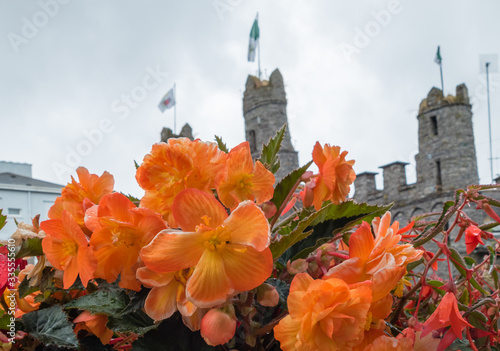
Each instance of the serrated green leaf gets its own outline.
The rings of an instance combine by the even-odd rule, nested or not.
[[[282,179],[276,186],[275,188],[273,197],[271,201],[275,204],[276,208],[279,209],[282,205],[291,190],[299,180],[301,176],[305,173],[312,163],[314,161],[310,161],[305,165],[293,171]]]
[[[17,259],[26,257],[37,256],[43,255],[42,243],[42,239],[40,238],[34,237],[36,238],[30,238],[23,240],[23,242],[20,249],[17,253],[15,258]]]
[[[117,314],[123,311],[129,303],[129,296],[122,290],[100,290],[91,294],[83,296],[64,305],[64,308],[70,309],[75,308],[82,310],[87,310],[93,313],[97,313],[111,315]]]
[[[281,256],[280,261],[283,265],[290,259],[294,260],[299,258],[303,258],[320,246],[332,239],[334,235],[348,229],[364,220],[369,222],[375,217],[380,216],[392,207],[392,205],[385,206],[369,205],[365,203],[358,204],[351,201],[347,201],[337,205],[330,203],[321,208],[320,210],[303,220],[305,223],[299,223],[293,231],[293,235],[302,237],[304,232],[309,232],[312,228],[313,232],[296,242],[293,237],[282,244],[274,243],[270,246],[274,245],[279,246],[293,244],[283,251],[284,247],[274,247],[275,252],[285,252],[279,256],[273,256],[275,259]],[[279,241],[288,238],[290,234]],[[307,227],[302,229],[306,223]]]
[[[284,136],[286,129],[287,124],[284,124],[281,129],[277,132],[275,136],[270,139],[268,143],[263,145],[261,154],[258,160],[269,170],[273,173],[276,173],[280,166],[279,156],[277,155],[281,147],[282,142],[284,138]]]
[[[136,312],[144,308],[145,303],[145,299],[146,299],[151,289],[148,289],[143,287],[139,292],[132,291],[129,295],[130,301],[128,305],[126,307],[121,313],[122,314],[126,314]]]
[[[216,141],[219,149],[227,154],[229,151],[226,144],[222,141],[222,138],[216,135],[214,135]]]
[[[0,209],[0,230],[4,227],[7,222],[6,220],[7,218],[8,217],[2,214],[3,209]]]
[[[472,257],[466,256],[464,257],[463,258],[466,264],[468,269],[471,269],[474,264],[476,263],[474,259]]]
[[[53,345],[57,347],[68,348],[78,348],[78,341],[73,331],[72,324],[68,321],[67,316],[60,305],[56,305],[45,309],[38,310],[22,315],[22,321],[26,329],[26,332],[46,346]]]
[[[140,335],[142,335],[156,327],[153,320],[144,312],[141,310],[132,313],[113,315],[109,315],[108,320],[107,327],[116,332],[131,332]]]
[[[449,248],[451,255],[450,257],[453,258],[451,261],[455,267],[463,277],[467,279],[466,269],[465,271],[466,264],[464,260],[457,250],[453,249],[454,248]],[[472,276],[470,279],[468,279],[471,284],[472,285],[483,294],[488,294],[488,292],[480,285],[477,282]]]
[[[478,227],[482,230],[485,231],[489,231],[494,228],[498,226],[500,226],[500,223],[496,222],[489,222],[491,223],[484,224]]]

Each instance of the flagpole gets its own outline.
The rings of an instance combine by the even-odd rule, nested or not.
[[[492,146],[491,127],[490,106],[489,82],[489,72],[488,67],[489,69],[490,62],[486,62],[485,64],[486,68],[487,88],[487,93],[488,113],[489,133],[489,139],[490,159],[490,168],[492,183],[493,181],[493,167]]]
[[[259,81],[261,78],[261,73],[260,56],[260,35],[259,33],[259,37],[257,41],[258,57],[258,71]],[[257,21],[258,19],[258,11],[257,13]]]
[[[174,134],[176,134],[176,107],[177,103],[176,90],[176,84],[174,81]]]
[[[440,71],[441,81],[443,96],[445,95],[444,92],[443,74],[442,69],[442,63],[440,63]]]

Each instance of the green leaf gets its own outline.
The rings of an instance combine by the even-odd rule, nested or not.
[[[451,261],[455,267],[464,278],[467,279],[466,269],[463,267],[466,267],[466,263],[462,257],[458,252],[458,251],[452,248],[449,248],[449,249],[451,253],[450,257],[453,258]],[[488,294],[488,293],[482,286],[478,284],[474,277],[470,277],[469,281],[474,287],[482,293],[486,295]]]
[[[216,141],[219,149],[227,154],[229,151],[226,144],[222,141],[222,138],[216,135],[214,135]]]
[[[468,256],[466,256],[465,255],[464,260],[466,264],[468,269],[471,269],[474,264],[476,264],[475,260],[472,258]]]
[[[488,273],[492,274],[490,273],[494,270],[496,262],[496,257],[497,255],[495,249],[491,246],[487,246],[487,248],[489,252],[489,260],[490,266],[488,272]]]
[[[310,161],[304,166],[293,171],[282,179],[276,186],[274,192],[273,199],[271,200],[275,205],[278,210],[280,208],[290,192],[300,178],[307,170],[313,161]]]
[[[6,220],[7,218],[8,217],[2,214],[3,209],[0,209],[0,230],[4,227],[7,222]]]
[[[407,271],[410,272],[417,267],[425,262],[423,258],[422,258],[417,261],[409,263],[407,266]]]
[[[26,332],[46,346],[53,345],[57,347],[74,348],[78,348],[78,341],[73,331],[72,324],[68,321],[67,316],[60,305],[56,305],[45,309],[35,311],[22,315],[22,321],[26,329]]]
[[[286,129],[287,124],[284,124],[282,128],[278,131],[274,137],[270,139],[268,143],[263,145],[262,151],[259,160],[265,167],[273,173],[276,173],[280,167],[280,163],[278,155],[278,151],[280,150]]]
[[[15,258],[17,259],[26,257],[43,255],[42,243],[42,239],[40,238],[34,237],[36,238],[30,238],[23,240],[23,242],[20,249],[17,253]]]
[[[134,165],[136,170],[141,166],[134,160]]]
[[[321,208],[320,210],[301,220],[293,231],[288,235],[282,237],[280,241],[272,243],[270,247],[275,259],[281,256],[280,261],[283,265],[290,259],[294,260],[305,257],[321,245],[331,240],[335,234],[345,231],[363,220],[369,222],[374,218],[381,215],[391,208],[392,205],[385,206],[369,205],[365,203],[358,204],[351,201],[347,201],[337,205],[330,203]]]
[[[123,193],[124,192],[119,192],[123,195],[129,200],[135,204],[137,206],[139,205],[140,201],[140,199],[132,195]]]
[[[153,321],[146,313],[141,310],[136,312],[116,315],[109,315],[108,320],[107,327],[116,332],[130,332],[141,335],[157,327],[156,326]]]
[[[143,287],[139,292],[132,291],[129,295],[130,301],[128,305],[126,307],[121,313],[122,314],[126,314],[136,312],[144,308],[145,303],[145,299],[146,299],[151,289],[148,289]]]
[[[129,296],[122,290],[100,290],[91,294],[83,296],[64,305],[64,308],[77,308],[81,310],[87,310],[93,313],[112,315],[116,315],[125,309],[129,302]]]
[[[484,224],[478,227],[482,230],[485,231],[489,231],[494,228],[498,226],[500,226],[500,223],[496,222],[489,222],[491,223]]]
[[[38,286],[34,286],[30,287],[29,284],[30,280],[27,278],[26,278],[19,284],[18,289],[18,291],[20,298],[23,298],[30,294],[39,290],[39,288]]]

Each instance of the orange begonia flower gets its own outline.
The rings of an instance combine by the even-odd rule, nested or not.
[[[445,350],[456,338],[463,339],[462,331],[467,327],[473,327],[461,315],[458,309],[456,297],[453,293],[447,292],[442,299],[436,310],[434,312],[423,325],[424,329],[421,335],[423,337],[435,330],[451,326],[447,333],[448,337],[445,336],[439,344],[438,350]]]
[[[141,166],[137,169],[136,178],[139,185],[145,190],[145,194],[141,201],[141,207],[145,207],[161,214],[171,227],[178,227],[172,214],[172,206],[174,199],[179,192],[187,188],[195,188],[206,192],[215,187],[214,181],[218,173],[225,166],[226,154],[218,149],[216,143],[203,142],[199,140],[192,141],[186,138],[177,139],[169,139],[167,143],[158,143],[153,146],[150,154],[146,155]]]
[[[470,254],[476,248],[478,244],[480,244],[484,245],[484,242],[482,241],[481,234],[481,229],[474,225],[470,225],[465,231],[465,238],[466,250],[467,254]]]
[[[108,316],[100,314],[92,314],[88,311],[84,311],[72,322],[77,323],[81,323],[87,328],[82,328],[82,326],[75,328],[75,334],[81,329],[87,329],[93,333],[94,335],[98,337],[103,345],[108,345],[113,335],[113,331],[109,329],[106,325],[108,321]]]
[[[136,271],[138,267],[139,251],[152,240],[154,236],[167,227],[160,215],[144,208],[138,208],[125,196],[119,193],[115,193],[104,196],[100,201],[97,212],[99,223],[91,238],[90,243],[93,247],[98,262],[94,277],[106,279],[109,283],[115,281],[120,273],[120,287],[138,291],[141,285],[136,278]]]
[[[294,278],[291,284],[288,299],[289,316],[285,317],[274,329],[275,338],[280,341],[282,350],[287,351],[314,350],[349,350],[363,340],[365,325],[367,321],[367,315],[372,298],[371,285],[369,281],[351,286],[339,279],[333,278],[325,280],[314,280],[306,273],[299,273]]]
[[[241,202],[245,200],[255,200],[257,204],[261,204],[273,198],[275,177],[270,171],[268,171],[260,161],[253,162],[248,141],[244,142],[230,150],[227,159],[226,168],[219,174],[216,180],[216,186],[218,195],[220,200],[224,205],[232,210]]]
[[[270,276],[273,266],[273,260],[269,247],[269,225],[262,210],[252,201],[244,201],[228,216],[226,210],[214,197],[196,189],[186,189],[177,195],[173,205],[173,215],[183,231],[165,230],[158,234],[150,244],[142,249],[141,256],[146,266],[155,272],[173,272],[194,267],[193,272],[186,285],[186,293],[189,300],[199,307],[211,307],[222,303],[235,291],[247,291],[260,285]]]
[[[410,244],[398,244],[401,239],[401,234],[398,234],[399,224],[397,221],[390,225],[391,215],[389,211],[381,218],[377,217],[372,222],[375,232],[375,239],[368,223],[364,222],[351,236],[349,242],[349,259],[336,266],[332,267],[324,278],[333,277],[340,278],[351,284],[368,280],[373,280],[373,301],[375,302],[383,298],[395,287],[398,282],[406,273],[406,267],[408,263],[419,260],[423,254],[423,250],[417,250]]]
[[[185,317],[191,317],[197,308],[193,303],[187,300],[185,291],[186,283],[192,274],[192,269],[188,269],[175,272],[159,273],[153,271],[146,267],[142,267],[137,270],[137,278],[145,285],[152,288],[145,301],[145,311],[150,317],[156,321],[160,321],[169,318],[177,309]]]
[[[71,183],[69,183],[62,189],[61,196],[57,198],[54,204],[49,211],[47,216],[51,219],[61,219],[62,210],[68,210],[75,219],[78,224],[86,234],[90,235],[92,233],[84,226],[84,220],[85,210],[93,204],[97,204],[101,199],[105,195],[112,193],[114,185],[114,179],[112,175],[105,171],[100,177],[95,174],[90,174],[88,170],[83,167],[79,167],[76,171],[78,175],[79,183],[71,176]]]
[[[47,234],[42,241],[42,245],[43,251],[51,264],[56,268],[63,271],[64,275],[63,280],[64,289],[68,289],[75,281],[79,274],[82,285],[86,287],[89,280],[94,278],[94,273],[97,263],[87,238],[71,214],[67,210],[62,210],[61,219],[53,219],[44,221],[40,224],[40,228]]]
[[[352,168],[355,162],[354,160],[346,161],[345,158],[348,152],[346,151],[340,152],[340,147],[327,144],[321,148],[320,142],[316,142],[312,154],[314,163],[318,166],[319,174],[314,180],[315,184],[313,191],[314,197],[313,203],[316,210],[320,209],[324,201],[331,200],[334,204],[338,204],[344,201],[350,190],[350,186],[354,181],[356,177],[354,170]]]

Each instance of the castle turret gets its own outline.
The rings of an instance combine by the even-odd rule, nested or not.
[[[409,163],[398,161],[379,167],[383,169],[384,194],[385,192],[389,198],[396,198],[400,192],[401,186],[407,185],[406,178],[406,174],[405,167]]]
[[[416,157],[418,192],[422,197],[434,193],[444,191],[452,191],[459,188],[463,188],[469,185],[478,183],[478,174],[472,122],[472,114],[467,89],[464,83],[456,87],[456,96],[449,95],[445,98],[442,91],[434,87],[420,105],[418,118],[419,130],[418,134],[419,144],[419,152]]]
[[[260,79],[254,76],[248,76],[246,83],[243,101],[243,111],[245,123],[246,140],[249,142],[253,158],[259,157],[263,144],[268,142],[287,121],[286,107],[287,103],[282,74],[276,68],[271,75],[268,81]],[[298,155],[291,143],[288,125],[287,127],[282,146],[279,154],[281,166],[276,175],[276,179],[280,179],[298,167]]]

